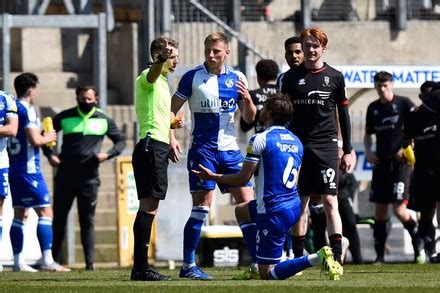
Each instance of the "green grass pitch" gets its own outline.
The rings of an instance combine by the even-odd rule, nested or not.
[[[440,265],[430,264],[425,265],[405,264],[387,264],[379,266],[367,265],[344,265],[344,274],[339,281],[330,281],[326,279],[326,275],[316,268],[307,269],[301,276],[296,276],[283,281],[234,281],[230,278],[241,271],[234,268],[206,268],[205,271],[216,278],[212,281],[183,280],[178,278],[178,269],[174,270],[160,269],[160,272],[171,276],[175,280],[167,282],[134,282],[129,280],[130,269],[103,269],[92,272],[77,270],[67,273],[16,273],[6,270],[0,274],[0,292],[108,292],[243,292],[266,292],[270,290],[274,293],[283,292],[415,292],[440,292]]]

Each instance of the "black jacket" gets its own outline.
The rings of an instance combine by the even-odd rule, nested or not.
[[[103,140],[106,135],[115,145],[108,151],[109,159],[118,155],[122,152],[126,145],[126,139],[113,120],[101,110],[97,108],[88,114],[82,113],[77,106],[61,112],[54,117],[53,124],[55,131],[63,131],[61,151],[59,157],[62,162],[60,167],[65,166],[70,169],[77,170],[84,172],[88,169],[96,169],[96,175],[99,164],[98,160],[96,156],[101,150]],[[45,146],[43,148],[44,154],[48,157],[52,156],[53,150]]]

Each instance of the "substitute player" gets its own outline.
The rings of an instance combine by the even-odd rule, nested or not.
[[[385,242],[390,232],[388,214],[389,203],[393,205],[393,212],[407,230],[412,238],[415,252],[415,261],[424,262],[424,255],[420,255],[417,240],[417,224],[407,210],[409,181],[411,169],[402,151],[404,122],[415,106],[409,98],[398,96],[393,93],[393,79],[390,73],[382,71],[377,73],[374,77],[374,82],[379,98],[371,103],[367,109],[364,142],[365,152],[368,160],[373,166],[373,171],[370,194],[370,201],[375,203],[375,221],[374,230],[375,248],[377,256],[376,263],[384,263]],[[372,135],[376,135],[376,151],[372,150]]]
[[[192,144],[188,154],[188,170],[196,168],[199,164],[203,164],[215,172],[234,173],[239,172],[243,159],[236,141],[234,115],[239,108],[246,123],[251,124],[255,118],[256,109],[247,89],[247,80],[243,73],[225,65],[226,59],[230,53],[228,38],[221,32],[216,32],[208,35],[205,40],[205,63],[185,73],[181,79],[177,90],[172,99],[171,111],[175,113],[188,101],[192,116]],[[183,265],[180,272],[180,278],[211,279],[213,277],[206,274],[195,265],[195,251],[199,241],[202,226],[209,212],[216,183],[212,181],[203,181],[189,171],[189,182],[193,205],[190,217],[187,222],[184,229],[184,240]],[[250,183],[243,187],[232,187],[220,184],[219,188],[224,193],[229,191],[238,203],[247,202],[253,199],[253,190]],[[252,257],[256,267],[255,248],[255,239],[256,229],[254,224],[245,226],[240,226]],[[171,143],[173,147],[173,138]]]
[[[280,262],[282,255],[285,241],[290,227],[296,223],[301,213],[301,202],[299,198],[296,185],[303,155],[303,145],[297,137],[285,128],[292,116],[292,106],[288,96],[277,94],[267,101],[261,113],[261,121],[267,128],[264,132],[254,135],[251,139],[248,146],[245,161],[239,173],[231,174],[217,174],[200,164],[201,171],[192,171],[203,180],[214,180],[219,183],[242,187],[258,171],[256,178],[256,200],[246,203],[239,204],[236,208],[237,217],[241,222],[256,223],[257,227],[257,253],[259,272],[262,279],[285,279],[309,267],[321,264],[328,274],[330,280],[338,280],[343,271],[341,265],[333,259],[333,255],[330,247],[324,247],[315,254]]]

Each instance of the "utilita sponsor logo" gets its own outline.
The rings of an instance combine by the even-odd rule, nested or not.
[[[226,110],[232,109],[235,107],[236,103],[235,99],[232,98],[229,100],[216,99],[210,100],[205,100],[201,101],[201,108],[218,108]]]

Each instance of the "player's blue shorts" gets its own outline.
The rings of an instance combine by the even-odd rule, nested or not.
[[[195,192],[205,190],[215,190],[216,181],[201,180],[191,172],[192,169],[196,170],[200,170],[198,165],[201,164],[216,173],[225,174],[231,174],[238,173],[241,169],[243,162],[243,156],[239,150],[224,151],[202,148],[191,148],[188,153],[188,159],[187,166],[189,173],[189,183],[191,192]],[[233,186],[218,184],[219,188],[223,194],[224,193],[228,192],[228,188]],[[244,186],[252,187],[251,181]]]
[[[1,183],[0,192],[0,199],[4,199],[7,197],[9,189],[9,183],[8,174],[9,168],[4,168],[0,169],[0,185]]]
[[[257,247],[256,251],[258,264],[271,265],[279,263],[282,257],[285,241],[291,227],[299,220],[301,213],[301,203],[300,198],[296,197],[294,205],[291,209],[281,210],[282,211],[266,214],[257,214],[256,205],[256,200],[249,202],[249,209],[252,219],[256,219],[257,231],[257,237],[256,241]]]
[[[46,184],[44,178],[40,172],[35,174],[26,174],[18,176],[10,176],[10,184],[12,199],[12,204],[14,208],[44,207],[50,207],[50,198],[48,189]]]

